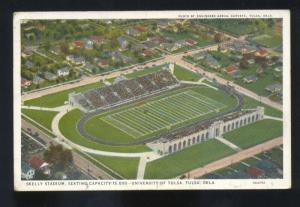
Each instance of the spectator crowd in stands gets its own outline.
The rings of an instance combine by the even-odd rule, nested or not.
[[[166,69],[163,69],[152,73],[132,79],[126,80],[122,80],[114,84],[95,89],[92,89],[83,93],[75,94],[73,96],[77,102],[81,106],[89,111],[90,110],[101,108],[106,108],[126,101],[133,98],[136,98],[162,90],[179,84],[176,78]]]

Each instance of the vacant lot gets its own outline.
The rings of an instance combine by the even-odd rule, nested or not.
[[[189,81],[198,81],[201,77],[201,75],[193,72],[177,65],[175,65],[174,71],[174,75],[176,76],[178,80]]]
[[[97,82],[95,83],[94,83],[82,86],[59,92],[47,95],[37,98],[29,100],[24,102],[25,105],[37,106],[44,107],[52,108],[60,106],[64,104],[64,102],[68,100],[68,94],[74,92],[80,92],[88,90],[94,88],[100,87],[101,85],[101,83]]]
[[[259,144],[276,137],[282,136],[283,130],[283,126],[281,121],[280,121],[265,119],[248,125],[224,134],[224,138],[238,146],[242,148],[248,148],[255,145]]]
[[[135,158],[119,157],[107,157],[105,156],[91,155],[100,162],[114,171],[126,179],[136,179],[138,166],[139,162],[139,158]]]
[[[230,148],[217,140],[212,139],[185,149],[176,153],[167,156],[157,160],[151,162],[147,164],[145,174],[145,179],[162,179],[173,178],[191,170],[205,165],[209,163],[234,153],[234,151]]]
[[[58,112],[50,111],[33,110],[29,109],[22,109],[22,113],[24,114],[35,121],[43,126],[48,129],[51,130],[51,124],[53,119]]]

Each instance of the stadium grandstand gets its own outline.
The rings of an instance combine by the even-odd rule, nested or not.
[[[102,110],[125,103],[127,103],[133,100],[137,100],[146,96],[177,87],[181,84],[179,82],[168,69],[161,69],[161,70],[142,76],[132,79],[119,81],[110,85],[99,88],[89,90],[85,92],[81,93],[71,93],[69,96],[69,101],[71,105],[76,106],[86,113],[91,112],[97,110]]]

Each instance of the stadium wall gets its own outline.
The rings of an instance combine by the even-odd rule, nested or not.
[[[264,107],[258,107],[254,109],[248,109],[249,113],[244,114],[236,118],[225,121],[223,120],[219,120],[214,122],[210,125],[204,129],[198,131],[198,132],[185,136],[179,138],[173,139],[168,140],[164,138],[148,143],[147,146],[157,153],[161,155],[167,155],[181,150],[185,148],[208,140],[213,138],[222,136],[225,133],[241,127],[255,122],[263,119],[264,115]]]

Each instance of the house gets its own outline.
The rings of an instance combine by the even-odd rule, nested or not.
[[[95,72],[93,71],[98,69],[98,67],[96,65],[92,64],[89,62],[88,61],[85,65],[85,69],[92,73]]]
[[[274,71],[278,72],[282,72],[283,69],[282,66],[277,66],[279,67],[274,68]]]
[[[33,53],[32,49],[27,47],[25,47],[22,51],[21,57],[22,56],[23,57],[27,57],[32,55]]]
[[[204,59],[205,57],[208,53],[206,51],[202,51],[198,53],[196,53],[191,55],[192,58],[196,60]]]
[[[268,56],[268,52],[267,49],[263,48],[259,50],[260,51],[255,52],[255,56],[260,57],[267,57]]]
[[[241,49],[242,54],[246,54],[253,53],[255,52],[257,48],[256,47],[251,45],[245,44]]]
[[[94,44],[103,44],[105,40],[103,36],[95,35],[94,35],[90,37],[90,40],[93,41]]]
[[[118,51],[114,51],[110,53],[111,59],[114,61],[116,61],[121,59],[121,53]]]
[[[160,19],[157,24],[157,27],[161,29],[163,29],[168,27],[168,22],[170,22],[166,19]]]
[[[217,60],[213,57],[211,55],[207,55],[204,60],[209,66],[210,67],[215,69],[219,69],[221,66]]]
[[[255,62],[255,60],[253,59],[249,59],[247,60],[248,64],[254,64]]]
[[[133,60],[129,57],[124,55],[121,56],[122,61],[126,64],[132,61]]]
[[[247,170],[245,170],[247,174],[248,174],[253,178],[263,178],[264,174],[264,171],[256,167],[252,166],[249,167],[245,169]]]
[[[29,162],[30,166],[36,170],[38,170],[42,171],[44,175],[50,175],[51,171],[50,172],[49,164],[41,159],[34,155],[35,156],[32,156]]]
[[[59,55],[61,52],[60,46],[55,46],[51,48],[50,52],[56,55]]]
[[[234,73],[234,72],[238,71],[238,68],[234,65],[232,64],[228,66],[224,69],[224,73],[225,72],[228,74]]]
[[[85,58],[81,56],[73,55],[68,55],[70,56],[66,56],[66,60],[69,61],[74,64],[77,65],[83,64],[84,66],[85,62]]]
[[[52,81],[56,79],[57,77],[58,76],[50,72],[46,71],[45,73],[44,71],[44,78],[47,80]]]
[[[154,53],[151,51],[153,50],[147,49],[143,51],[142,55],[146,57],[149,56],[150,56]]]
[[[225,53],[229,50],[228,49],[226,45],[220,45],[218,48],[218,49],[221,53]]]
[[[131,49],[131,50],[136,52],[140,52],[146,48],[143,44],[136,44],[132,46]]]
[[[112,24],[112,21],[108,19],[106,19],[102,21],[106,24]]]
[[[185,40],[186,44],[191,46],[197,44],[197,42],[192,39],[188,38],[190,39],[187,39]]]
[[[27,162],[22,161],[21,164],[21,178],[23,179],[30,180],[34,178],[35,174],[35,170],[26,163]]]
[[[69,75],[70,71],[70,68],[68,67],[64,67],[57,70],[57,75],[60,76],[65,76]]]
[[[182,47],[187,45],[185,44],[187,44],[185,40],[179,40],[175,42],[175,46],[177,46],[177,48],[181,48]]]
[[[83,48],[84,44],[84,41],[80,40],[75,40],[72,44],[74,45],[72,46],[79,48]]]
[[[148,37],[144,43],[147,47],[154,47],[159,45],[164,42],[165,42],[165,38],[159,36],[156,36],[152,37]]]
[[[85,49],[93,49],[93,46],[94,42],[92,40],[88,39],[86,39],[84,46]]]
[[[134,36],[138,36],[141,34],[138,32],[139,31],[134,28],[129,28],[128,30],[127,28],[126,34],[129,35]]]
[[[122,49],[126,49],[126,48],[128,45],[128,41],[123,37],[118,37],[117,40],[121,48]]]
[[[163,43],[159,45],[164,49],[168,51],[172,51],[170,52],[177,50],[178,49],[178,45],[176,45],[172,43]]]
[[[258,79],[259,78],[255,75],[250,75],[245,77],[244,76],[243,81],[246,83],[252,83],[257,81]]]
[[[24,78],[21,78],[21,85],[22,87],[26,87],[31,85],[31,81],[28,80]]]
[[[134,28],[138,33],[142,33],[146,32],[146,30],[143,26],[137,25],[139,26],[135,26]]]
[[[25,36],[27,39],[34,38],[35,37],[35,33],[31,32],[30,33],[26,33]]]
[[[84,30],[85,29],[89,28],[90,24],[89,26],[89,23],[84,23],[86,24],[80,24],[79,27]]]
[[[268,85],[265,89],[270,92],[273,93],[278,93],[282,91],[282,85],[278,83],[276,83],[274,84]]]
[[[32,68],[34,65],[31,61],[27,60],[25,64],[26,67],[28,68]]]
[[[267,66],[272,66],[276,63],[271,60],[268,60],[266,63]]]
[[[35,84],[39,84],[45,81],[45,80],[37,75],[34,75],[32,79],[32,82]]]
[[[230,74],[234,79],[238,79],[242,77],[242,75],[238,69],[237,71],[233,72]]]
[[[109,66],[109,62],[106,60],[101,60],[98,62],[98,66],[102,68],[107,68]]]

